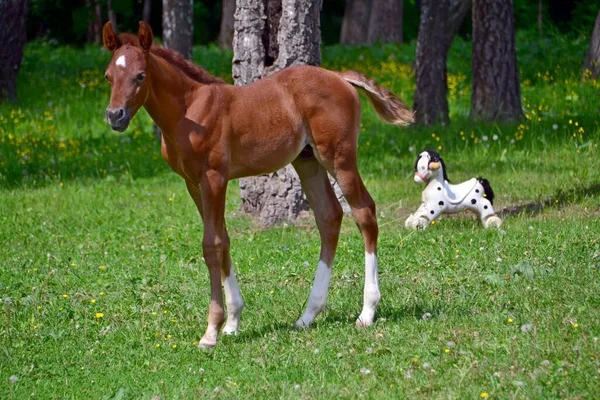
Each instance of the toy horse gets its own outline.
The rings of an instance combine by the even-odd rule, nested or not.
[[[501,227],[502,220],[496,215],[492,206],[494,194],[488,181],[480,177],[471,179],[459,184],[450,184],[448,178],[444,162],[438,153],[426,150],[419,154],[414,167],[415,174],[413,179],[417,183],[425,183],[426,187],[422,194],[422,203],[415,213],[411,214],[405,222],[405,228],[424,229],[433,221],[442,214],[454,214],[466,209],[474,211],[479,217],[485,228],[496,227]]]

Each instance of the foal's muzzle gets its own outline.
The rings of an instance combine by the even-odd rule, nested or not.
[[[130,121],[130,115],[128,107],[115,107],[113,108],[109,107],[106,111],[106,118],[110,125],[112,129],[121,132],[125,131]]]

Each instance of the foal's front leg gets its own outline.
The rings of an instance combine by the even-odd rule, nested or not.
[[[227,308],[227,321],[223,331],[226,334],[237,334],[243,306],[243,301],[231,260],[230,255],[230,241],[224,224],[224,233],[225,241],[223,263],[221,270],[221,282],[224,288]],[[202,198],[199,186],[189,181],[186,181],[188,192],[194,201],[203,220],[204,216],[202,204]]]
[[[219,330],[224,321],[223,292],[221,284],[222,270],[225,261],[228,261],[229,245],[224,223],[225,200],[227,181],[225,174],[215,170],[207,170],[202,176],[200,187],[203,221],[204,219],[204,233],[202,245],[204,258],[209,271],[211,292],[211,301],[209,307],[207,330],[199,343],[199,347],[210,348],[216,345]]]

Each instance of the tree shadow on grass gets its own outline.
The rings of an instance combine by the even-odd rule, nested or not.
[[[538,201],[534,201],[520,205],[508,206],[499,211],[497,215],[501,217],[514,216],[522,214],[539,214],[545,209],[550,207],[559,209],[575,202],[580,202],[583,198],[588,197],[597,196],[600,192],[600,182],[586,186],[582,186],[567,190],[558,190],[551,197]]]

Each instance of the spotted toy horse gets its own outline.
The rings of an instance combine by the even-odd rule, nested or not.
[[[449,183],[444,162],[438,153],[426,150],[419,154],[414,167],[415,174],[413,179],[417,183],[425,183],[426,187],[422,194],[422,203],[415,213],[411,214],[404,223],[406,228],[425,229],[437,218],[442,214],[450,214],[457,213],[466,209],[474,211],[479,217],[485,228],[501,226],[502,220],[496,215],[492,206],[494,194],[488,181],[482,177],[474,178],[459,184],[454,185]]]

